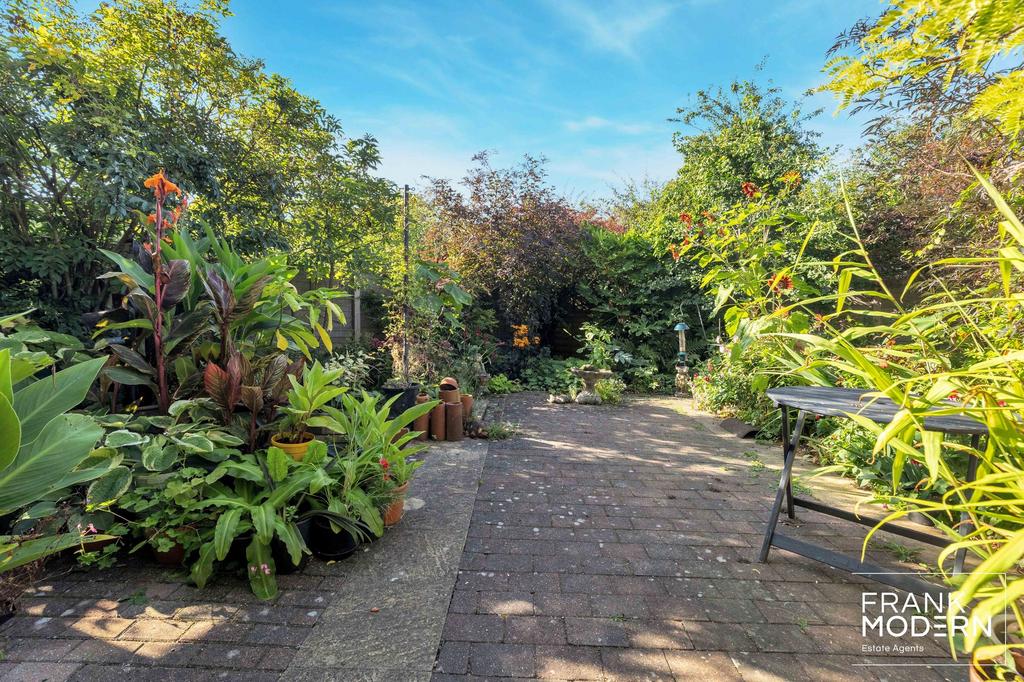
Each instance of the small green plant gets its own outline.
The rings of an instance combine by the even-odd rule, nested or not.
[[[281,422],[280,430],[277,437],[278,441],[284,443],[303,443],[313,439],[308,430],[311,419],[333,400],[347,391],[345,387],[331,385],[341,376],[342,369],[327,370],[317,361],[313,366],[304,370],[301,382],[289,375],[292,388],[288,393],[288,403],[280,409],[286,414]]]
[[[516,434],[516,427],[509,422],[495,422],[486,426],[486,437],[491,440],[505,440]]]
[[[521,385],[515,381],[510,379],[504,374],[499,374],[490,378],[488,385],[488,390],[493,394],[497,395],[515,393],[522,391],[523,389]]]
[[[616,378],[598,380],[595,385],[595,389],[602,402],[606,404],[617,404],[621,402],[626,387],[623,380]]]
[[[894,541],[882,542],[880,546],[884,549],[889,552],[901,563],[916,563],[919,559],[920,549],[911,548]]]
[[[801,617],[796,619],[796,623],[798,627],[802,633],[807,634],[809,626],[809,621],[805,618]]]

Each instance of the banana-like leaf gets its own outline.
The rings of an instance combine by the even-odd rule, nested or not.
[[[0,536],[0,574],[5,572],[79,545],[83,542],[83,536],[76,533],[68,533],[36,538],[23,541],[9,536]],[[87,539],[91,542],[111,539],[115,536],[105,535],[90,535]]]
[[[56,417],[78,406],[84,399],[89,389],[107,358],[97,358],[70,367],[56,373],[52,376],[38,380],[17,392],[14,396],[13,407],[21,422],[23,444],[32,443],[40,434],[45,426]]]
[[[21,423],[6,395],[0,394],[0,470],[4,469],[9,466],[16,456],[20,447],[22,438]]]
[[[75,414],[59,415],[47,423],[33,442],[22,445],[17,456],[9,467],[0,473],[0,515],[9,513],[42,498],[49,493],[59,488],[66,476],[88,457],[94,445],[104,433],[91,417]]]

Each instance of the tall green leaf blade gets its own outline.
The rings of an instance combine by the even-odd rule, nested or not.
[[[6,398],[9,402],[13,402],[13,383],[11,363],[10,348],[5,348],[0,351],[0,395]]]
[[[95,444],[104,433],[90,416],[72,414],[58,416],[47,423],[34,442],[22,445],[13,463],[0,474],[0,515],[9,513],[35,501],[59,487],[64,478],[86,459]]]
[[[221,515],[215,527],[213,544],[216,552],[216,559],[222,562],[226,557],[234,540],[243,509],[239,507],[235,507],[228,510]]]
[[[22,435],[20,421],[7,397],[0,393],[0,470],[4,469],[9,466],[16,456],[20,447]]]
[[[14,409],[21,421],[23,443],[31,443],[38,437],[45,426],[54,418],[76,407],[84,400],[89,389],[107,358],[97,358],[70,367],[31,384],[15,394],[13,404]]]
[[[275,576],[276,568],[269,545],[261,543],[258,538],[253,538],[246,550],[247,568],[252,591],[259,599],[266,600],[274,598],[277,594],[278,590]]]

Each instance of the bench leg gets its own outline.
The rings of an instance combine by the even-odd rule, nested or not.
[[[970,520],[970,515],[966,512],[962,512],[959,528],[960,535],[969,535],[974,529],[973,523]],[[966,549],[962,548],[955,553],[953,573],[958,574],[963,573],[966,555]],[[966,482],[970,483],[975,480],[977,472],[977,457],[972,454],[969,459],[966,477]],[[980,442],[979,436],[973,435],[971,441],[971,446],[977,452]]]
[[[790,435],[788,409],[784,405],[781,409],[782,417],[782,429],[784,452],[784,461],[776,496],[771,509],[758,561],[763,564],[767,559],[784,498],[787,500],[787,511],[790,518],[794,518],[791,484],[791,473],[797,445],[802,434],[806,414],[802,411],[798,412],[797,422],[794,431]]]

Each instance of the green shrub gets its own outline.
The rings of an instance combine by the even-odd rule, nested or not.
[[[489,392],[493,394],[503,394],[516,393],[522,391],[523,387],[515,381],[510,379],[504,374],[499,374],[490,378],[488,385]]]
[[[616,404],[620,403],[626,387],[625,383],[619,378],[601,379],[595,385],[595,389],[597,394],[605,404]]]
[[[520,373],[519,381],[526,390],[543,391],[554,394],[569,394],[577,385],[579,380],[570,373],[569,369],[582,365],[584,361],[574,358],[561,360],[552,358],[548,355],[542,354],[531,359]]]

